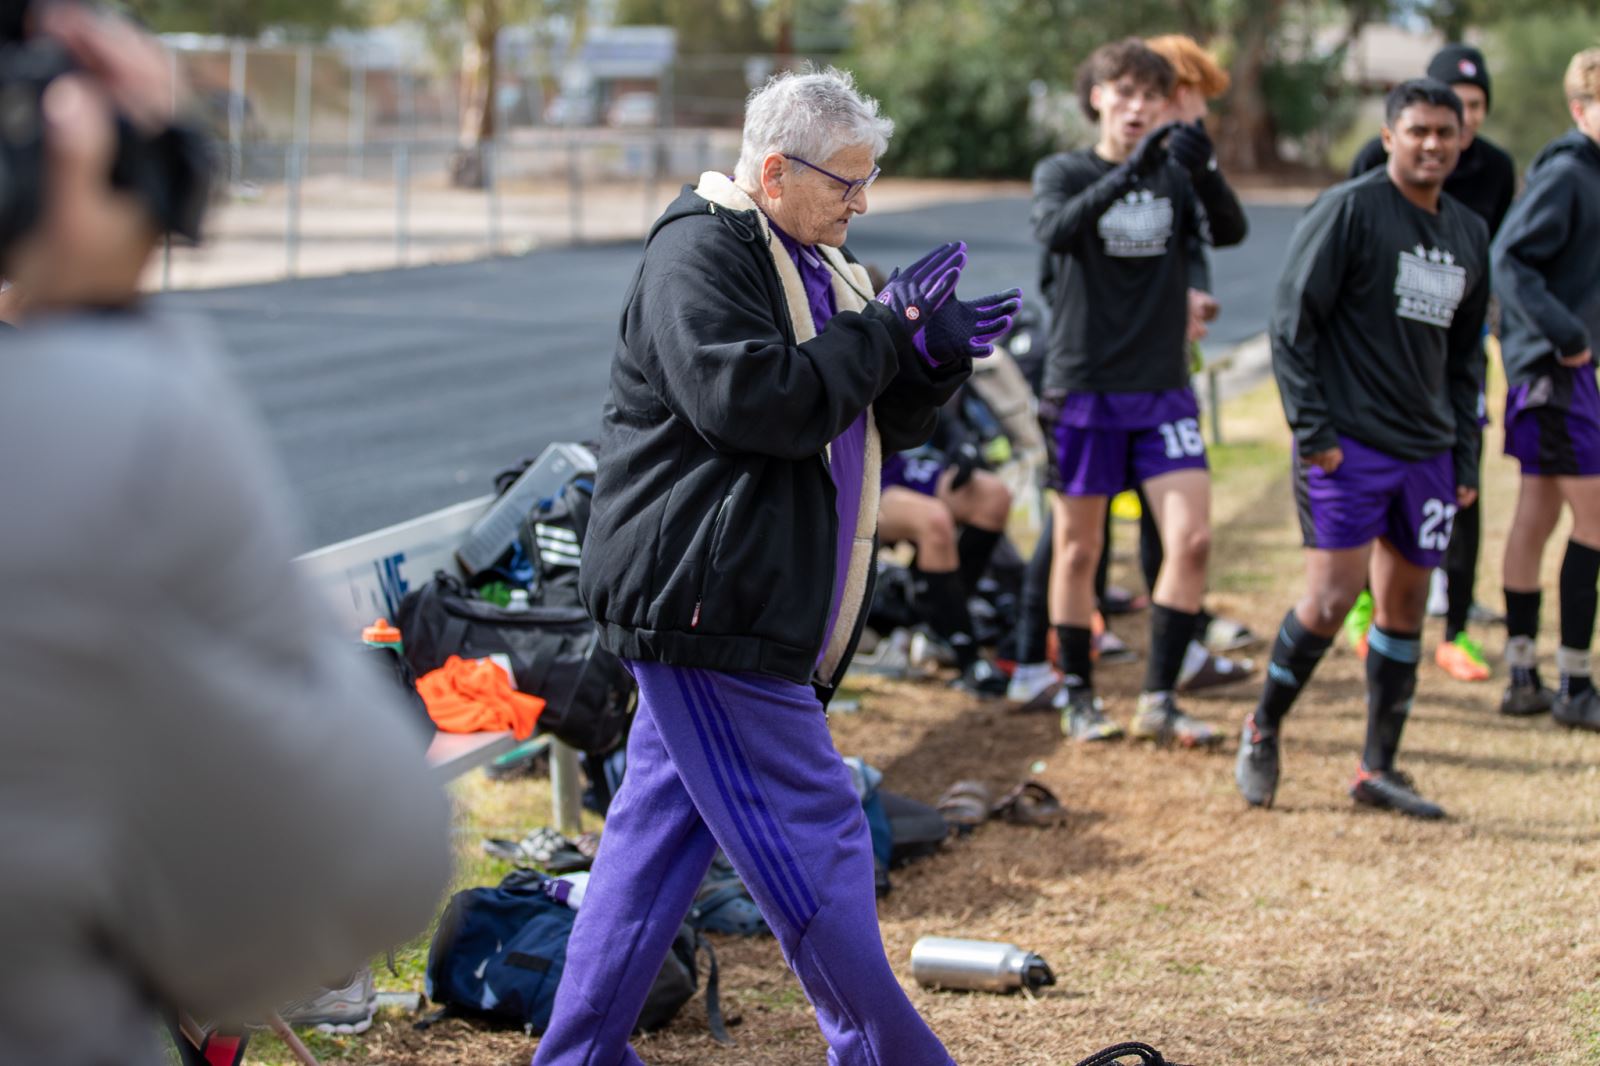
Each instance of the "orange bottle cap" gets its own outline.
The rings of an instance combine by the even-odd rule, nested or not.
[[[364,628],[362,632],[362,640],[369,643],[401,643],[401,632],[385,619],[379,618],[370,626]]]

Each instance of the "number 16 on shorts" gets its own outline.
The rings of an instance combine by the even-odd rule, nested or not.
[[[1159,425],[1158,430],[1162,437],[1167,458],[1174,459],[1199,456],[1205,454],[1205,446],[1196,418],[1185,418]]]

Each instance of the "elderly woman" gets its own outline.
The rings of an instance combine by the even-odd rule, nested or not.
[[[936,413],[1010,321],[1011,294],[964,303],[953,297],[965,247],[947,244],[894,275],[875,299],[866,272],[842,248],[852,218],[862,213],[892,126],[843,72],[832,70],[777,76],[750,97],[735,177],[710,172],[671,205],[652,228],[622,316],[581,580],[583,596],[609,647],[628,662],[640,688],[625,780],[613,805],[569,950],[554,1015],[534,1062],[604,1066],[641,1061],[626,1043],[653,979],[719,845],[744,879],[809,997],[835,1063],[946,1064],[951,1058],[911,1006],[886,961],[877,924],[869,834],[851,778],[830,741],[823,702],[845,670],[861,625],[873,570],[880,456],[926,440]]]

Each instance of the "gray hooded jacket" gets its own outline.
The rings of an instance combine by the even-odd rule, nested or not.
[[[1570,356],[1592,347],[1600,336],[1600,170],[1600,146],[1575,129],[1544,148],[1531,166],[1526,191],[1507,217],[1492,247],[1493,289],[1502,307],[1501,346],[1509,385],[1525,384],[1557,367],[1556,356]]]
[[[204,358],[210,338],[178,322],[102,313],[0,335],[0,919],[0,1065],[161,1064],[156,1010],[172,1003],[201,1016],[250,1012],[328,981],[425,927],[448,873],[448,806],[383,679],[358,657],[356,634],[334,632],[288,564],[296,546],[272,462],[250,417]]]

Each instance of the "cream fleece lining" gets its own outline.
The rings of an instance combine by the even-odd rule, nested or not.
[[[831,640],[817,669],[817,676],[826,684],[833,683],[864,605],[869,575],[875,563],[874,549],[879,503],[882,454],[881,439],[869,406],[867,413],[860,504],[847,575]],[[753,200],[724,174],[709,171],[703,174],[695,194],[716,205],[739,211],[754,211],[771,257],[779,275],[796,339],[801,344],[815,337],[818,331],[811,315],[804,284],[789,253]],[[862,311],[873,289],[865,267],[848,262],[838,249],[820,245],[814,247],[831,268],[833,294],[837,311]]]

